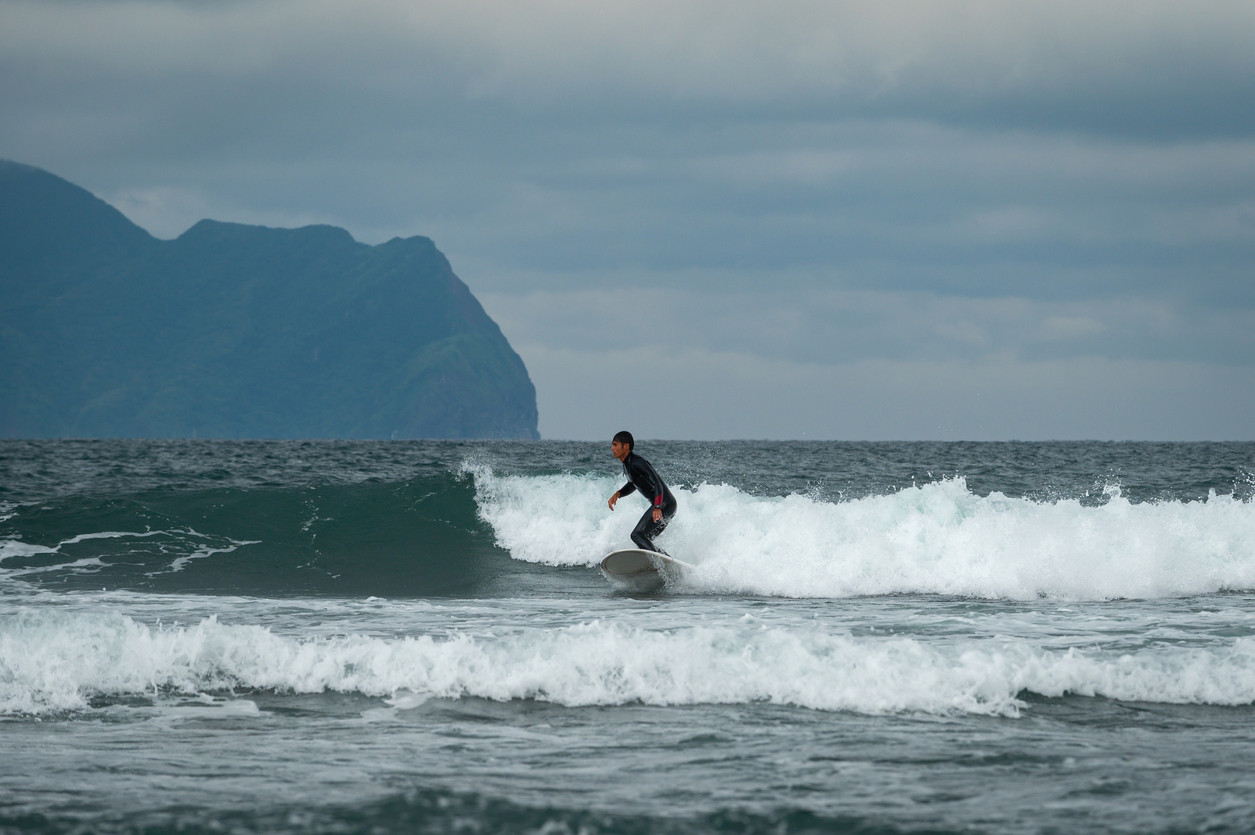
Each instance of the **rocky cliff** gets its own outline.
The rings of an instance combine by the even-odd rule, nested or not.
[[[0,160],[0,437],[387,438],[538,438],[535,389],[519,356],[430,239],[415,236],[372,246],[357,242],[344,230],[324,225],[285,230],[203,220],[174,241],[157,240],[90,193],[39,169]]]

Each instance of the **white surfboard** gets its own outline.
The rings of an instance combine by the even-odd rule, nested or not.
[[[692,570],[695,566],[661,553],[636,549],[626,549],[610,552],[600,563],[601,572],[609,581],[621,590],[641,593],[654,592],[665,585],[682,579],[686,571]]]

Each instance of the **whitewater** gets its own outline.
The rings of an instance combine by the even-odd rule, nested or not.
[[[684,520],[668,538],[668,550],[698,564],[684,590],[699,593],[761,594],[788,597],[826,597],[918,593],[1021,599],[1043,596],[1081,599],[1150,598],[1255,588],[1255,513],[1249,500],[1214,493],[1198,501],[1129,502],[1116,484],[1105,486],[1102,504],[1088,505],[1072,498],[1049,500],[974,494],[960,476],[880,495],[837,501],[809,495],[755,496],[728,484],[702,484],[677,493],[685,509]],[[619,486],[614,478],[565,475],[501,478],[481,469],[474,474],[482,515],[513,558],[551,565],[591,565],[622,543],[623,520],[604,513],[605,497]],[[552,496],[565,497],[561,507],[553,508]]]
[[[1255,819],[1255,444],[1038,444],[640,443],[678,498],[680,512],[659,543],[697,566],[682,582],[642,597],[615,593],[595,569],[602,554],[623,545],[644,504],[605,505],[623,478],[605,443],[467,443],[0,441],[0,831],[177,831],[788,832],[1247,832]]]
[[[27,609],[3,620],[5,681],[0,682],[0,711],[11,714],[54,714],[90,708],[92,698],[269,690],[295,694],[354,693],[389,700],[483,698],[501,701],[538,700],[569,706],[746,704],[762,702],[830,711],[960,713],[1016,716],[1025,704],[1021,697],[1079,694],[1120,700],[1177,704],[1248,705],[1255,701],[1255,639],[1243,637],[1185,650],[1174,647],[1190,631],[1186,618],[1171,626],[1122,618],[1114,632],[1082,648],[1032,638],[1058,618],[1020,616],[1016,624],[968,615],[908,630],[885,623],[886,634],[856,633],[850,625],[814,614],[803,628],[774,616],[743,615],[729,621],[667,629],[594,619],[567,626],[501,628],[495,618],[471,629],[393,638],[358,633],[319,638],[285,636],[262,626],[224,624],[211,615],[190,626],[150,626],[120,614],[66,616]],[[1120,635],[1141,630],[1158,635],[1150,644],[1132,649]],[[407,613],[409,623],[444,619],[439,609]],[[968,641],[994,624],[1021,634],[987,634],[979,647]]]

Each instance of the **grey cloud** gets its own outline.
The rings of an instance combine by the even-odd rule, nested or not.
[[[599,439],[623,425],[639,428],[638,437],[683,438],[833,438],[874,440],[931,439],[991,439],[1014,440],[1075,439],[1239,440],[1249,437],[1249,415],[1255,407],[1255,375],[1249,366],[1238,368],[1179,362],[1137,362],[1096,359],[1025,363],[991,355],[978,361],[867,361],[817,366],[769,361],[752,354],[718,354],[696,351],[667,355],[643,348],[593,354],[525,348],[539,392],[542,436],[555,438]],[[622,396],[622,379],[626,372],[651,395],[646,402]]]
[[[866,360],[975,362],[991,354],[1026,362],[1100,358],[1113,361],[1210,361],[1226,365],[1255,365],[1255,309],[1219,310],[1180,299],[1174,302],[1124,298],[1082,302],[1046,302],[1020,297],[966,298],[921,292],[895,292],[810,288],[798,295],[774,287],[689,290],[685,287],[641,289],[625,277],[598,282],[598,289],[483,296],[488,309],[507,331],[524,342],[555,351],[567,349],[599,353],[627,349],[636,341],[676,355],[690,348],[716,353],[747,353],[768,359],[828,366]],[[635,313],[631,333],[617,334],[613,326],[617,312],[627,308]]]
[[[785,7],[746,2],[535,3],[290,0],[231,2],[0,0],[0,155],[48,168],[102,195],[159,236],[175,236],[202,217],[277,225],[333,222],[372,244],[397,235],[431,235],[519,346],[535,376],[554,386],[603,364],[617,304],[646,305],[650,338],[706,375],[745,385],[858,384],[866,397],[895,400],[891,390],[850,370],[850,363],[892,364],[903,386],[926,376],[930,360],[964,397],[978,390],[964,375],[981,366],[1015,390],[1015,362],[1066,394],[1067,367],[1078,373],[1073,418],[1121,363],[1167,364],[1184,376],[1233,381],[1252,361],[1251,312],[1255,306],[1255,93],[1255,7],[1246,2],[796,2]],[[690,427],[716,417],[690,399],[678,368],[669,389],[691,408]],[[904,422],[897,437],[927,435],[929,424]],[[997,398],[1004,416],[1018,413],[1009,395]]]

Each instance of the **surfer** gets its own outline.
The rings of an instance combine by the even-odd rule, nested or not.
[[[640,519],[631,535],[632,541],[642,550],[667,553],[654,545],[653,539],[663,531],[677,510],[676,500],[650,463],[645,459],[634,453],[634,439],[630,432],[620,431],[612,439],[612,453],[621,463],[628,482],[611,496],[608,503],[612,512],[615,508],[617,501],[623,496],[639,490],[644,497],[650,501],[651,506]]]

